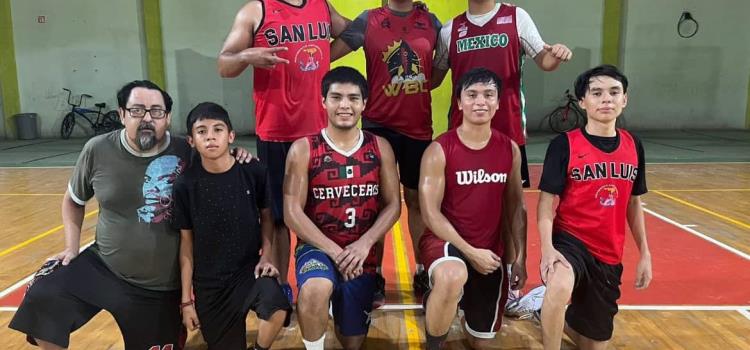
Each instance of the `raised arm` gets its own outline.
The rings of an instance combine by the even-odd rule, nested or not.
[[[640,196],[631,196],[629,200],[627,212],[627,218],[630,229],[636,245],[640,253],[640,258],[636,270],[635,289],[644,289],[648,287],[652,278],[652,271],[651,256],[647,240],[644,216]]]
[[[445,188],[445,170],[446,162],[444,153],[439,143],[433,141],[423,155],[420,170],[419,193],[419,201],[424,223],[437,237],[454,245],[470,262],[477,271],[484,274],[491,273],[501,266],[502,259],[489,250],[475,248],[464,240],[441,211],[441,206]]]
[[[512,145],[513,161],[511,173],[506,184],[506,188],[503,199],[504,203],[504,218],[509,221],[510,232],[514,243],[516,255],[516,259],[511,270],[512,274],[510,280],[511,287],[515,290],[522,289],[527,279],[526,264],[527,234],[527,213],[524,200],[522,186],[522,180],[520,172],[521,160],[520,150],[515,142],[511,141]]]
[[[381,154],[380,179],[379,189],[380,199],[380,210],[376,220],[367,232],[359,239],[346,247],[337,259],[337,264],[345,274],[350,274],[361,269],[365,260],[372,246],[383,237],[399,218],[401,207],[400,187],[394,154],[391,147],[387,141],[381,137],[377,137],[378,146]]]
[[[290,62],[287,60],[276,56],[276,52],[287,51],[287,47],[259,48],[253,47],[254,34],[262,20],[263,16],[263,9],[260,1],[250,1],[240,9],[236,16],[230,32],[225,41],[221,50],[217,61],[218,71],[221,77],[226,77],[233,78],[239,75],[250,65],[261,68],[271,68],[280,63],[285,64]]]
[[[303,138],[296,141],[292,144],[286,159],[286,168],[283,187],[284,199],[284,220],[287,226],[296,233],[299,238],[305,242],[314,246],[321,250],[333,260],[340,254],[343,249],[330,239],[323,234],[304,212],[308,191],[308,177],[309,147],[307,140]]]

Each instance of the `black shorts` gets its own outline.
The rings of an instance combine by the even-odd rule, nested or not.
[[[281,142],[265,141],[258,138],[256,142],[258,157],[261,162],[266,166],[269,176],[269,183],[271,195],[271,207],[274,220],[277,225],[284,224],[283,209],[283,184],[285,172],[285,163],[287,155],[293,142]]]
[[[530,188],[531,184],[530,182],[530,178],[528,164],[526,149],[525,145],[519,145],[519,149],[521,156],[521,167],[520,172],[521,170],[522,186],[524,188]]]
[[[499,269],[490,274],[484,275],[476,271],[459,250],[449,243],[438,239],[427,242],[424,238],[420,244],[422,258],[429,260],[428,271],[431,280],[433,269],[444,261],[462,261],[466,267],[468,274],[467,282],[463,285],[463,293],[459,306],[464,311],[466,332],[477,338],[493,339],[502,324],[502,318],[508,294],[508,283],[506,265],[502,263]],[[430,291],[422,301],[425,305]]]
[[[27,334],[29,341],[34,344],[33,338],[44,340],[65,348],[69,347],[69,337],[71,333],[82,326],[103,309],[109,311],[116,321],[122,333],[126,349],[144,350],[156,347],[162,349],[183,349],[186,337],[186,330],[182,325],[179,307],[180,301],[180,291],[156,291],[144,289],[126,282],[110,271],[96,253],[89,248],[85,250],[67,266],[62,266],[53,272],[36,280],[27,292],[9,327]]]
[[[363,120],[363,129],[386,139],[392,148],[398,165],[400,182],[407,188],[416,190],[418,186],[421,160],[423,154],[432,141],[430,140],[422,140],[414,139],[388,128],[375,125],[371,122],[367,122]]]
[[[593,257],[581,241],[568,233],[557,232],[552,235],[554,248],[564,256],[572,266],[575,276],[575,282],[570,304],[566,311],[565,319],[568,325],[581,335],[596,341],[607,341],[612,337],[614,316],[618,311],[617,301],[620,296],[620,289],[622,270],[622,264],[612,265],[606,264]]]
[[[213,287],[205,286],[195,283],[194,288],[196,300],[196,309],[201,326],[201,332],[210,349],[246,349],[246,317],[249,311],[253,310],[259,319],[267,320],[276,312],[280,310],[287,310],[285,326],[288,326],[292,309],[276,278],[262,277],[256,280],[253,275],[253,268],[248,268],[246,273],[234,276],[232,280],[225,284]]]

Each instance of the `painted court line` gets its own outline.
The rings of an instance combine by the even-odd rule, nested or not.
[[[397,275],[399,290],[403,296],[403,301],[409,304],[413,303],[412,288],[409,287],[411,274],[408,262],[408,258],[401,228],[400,222],[397,220],[392,229],[392,236],[394,253],[397,269]],[[407,339],[408,349],[420,349],[422,342],[420,338],[419,329],[414,311],[409,311],[404,313],[404,323]]]
[[[742,310],[736,310],[750,321],[750,312],[746,309],[740,309]]]
[[[700,206],[664,193],[660,191],[651,191],[653,192],[667,198],[689,207],[703,212],[724,220],[746,229],[750,229],[750,224],[745,223],[722,214],[720,214]]]
[[[0,252],[0,257],[2,257],[24,247],[29,245],[34,242],[39,240],[56,232],[64,227],[62,224],[55,227],[33,237],[25,241],[15,245],[11,247]],[[88,213],[84,215],[84,219],[85,219],[93,215],[97,214],[99,210],[98,209]]]
[[[684,230],[709,242],[714,244],[739,256],[747,260],[750,260],[750,255],[735,248],[727,244],[706,235],[692,228],[685,225],[680,224],[675,221],[653,211],[647,208],[643,208],[644,211],[664,221]]]
[[[725,306],[707,305],[620,305],[617,307],[621,310],[650,311],[737,311],[750,318],[750,313],[746,310],[750,305],[729,305]],[[423,309],[422,304],[387,304],[377,310],[388,311],[421,310]]]

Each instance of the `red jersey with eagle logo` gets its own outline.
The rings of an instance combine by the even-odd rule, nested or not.
[[[617,129],[620,139],[619,147],[610,153],[606,153],[590,143],[579,128],[567,133],[570,151],[565,188],[560,196],[560,201],[554,223],[554,231],[564,231],[574,236],[583,242],[593,256],[605,263],[613,265],[620,263],[622,259],[627,220],[627,210],[634,182],[638,174],[638,157],[634,138],[625,130]]]
[[[432,140],[431,98],[429,84],[431,75],[433,54],[437,39],[435,34],[437,29],[429,12],[420,8],[416,8],[406,16],[396,15],[387,7],[369,10],[364,43],[364,51],[367,58],[367,73],[370,92],[367,106],[363,114],[366,119],[395,130],[414,139]]]
[[[516,25],[516,7],[508,4],[502,4],[495,17],[483,26],[477,26],[469,21],[464,13],[453,19],[449,53],[449,57],[453,86],[457,86],[458,80],[467,72],[473,68],[484,67],[494,72],[501,80],[501,90],[499,96],[499,106],[491,122],[493,128],[507,135],[519,145],[526,145],[522,127],[523,100],[521,86],[521,61],[523,53],[520,45],[518,31]],[[450,113],[450,128],[454,128],[462,123],[462,112],[458,110],[456,98],[452,98]]]
[[[345,247],[357,240],[374,224],[379,212],[379,193],[381,156],[375,135],[361,130],[358,146],[347,152],[336,149],[328,138],[324,129],[319,134],[307,137],[310,148],[310,154],[308,170],[308,194],[304,212],[322,232],[341,247]],[[378,263],[373,247],[364,263],[367,271],[373,270]]]
[[[263,0],[263,19],[254,36],[253,47],[288,47],[287,51],[278,52],[277,56],[289,60],[289,64],[278,64],[272,69],[254,68],[253,98],[255,103],[256,133],[262,140],[290,142],[302,137],[313,135],[327,125],[327,117],[321,103],[321,84],[323,76],[330,69],[330,53],[331,21],[328,5],[325,0],[304,0],[301,5],[295,6],[281,0]]]

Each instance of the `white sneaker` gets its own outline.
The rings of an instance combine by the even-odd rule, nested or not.
[[[520,298],[516,299],[511,303],[510,301],[506,306],[505,314],[512,317],[515,317],[522,320],[532,318],[534,312],[541,309],[545,293],[547,288],[543,285],[533,289],[528,293]]]

